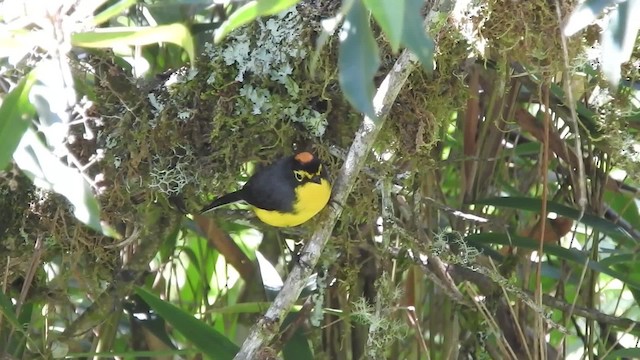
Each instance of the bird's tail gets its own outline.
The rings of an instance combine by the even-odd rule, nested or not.
[[[239,190],[234,192],[224,195],[218,198],[200,210],[201,214],[209,211],[221,206],[236,202],[243,200],[243,195],[241,190]]]

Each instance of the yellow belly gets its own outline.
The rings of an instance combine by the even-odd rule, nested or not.
[[[331,186],[327,180],[322,180],[320,185],[312,182],[308,182],[302,186],[296,188],[296,194],[298,201],[298,205],[294,206],[294,213],[283,213],[276,211],[272,211],[254,208],[254,211],[258,218],[265,223],[277,227],[291,227],[299,225],[309,220],[323,209],[328,203],[331,193]]]

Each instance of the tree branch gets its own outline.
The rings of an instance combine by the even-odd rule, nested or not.
[[[297,265],[293,268],[282,289],[264,316],[251,330],[235,359],[248,359],[259,358],[258,354],[265,345],[273,338],[286,314],[298,298],[312,271],[317,263],[324,248],[342,211],[341,206],[330,206],[324,217],[304,249]],[[416,59],[412,54],[404,50],[378,89],[373,101],[378,119],[373,119],[365,117],[356,135],[335,183],[332,201],[338,204],[344,204],[355,183],[357,176],[362,168],[376,138],[399,92],[416,65]]]

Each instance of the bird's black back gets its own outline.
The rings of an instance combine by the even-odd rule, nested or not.
[[[245,185],[241,191],[243,199],[250,204],[258,208],[266,210],[276,210],[282,212],[292,212],[296,198],[295,189],[297,185],[297,181],[293,172],[296,161],[293,156],[289,156],[278,160],[278,161],[256,172]]]

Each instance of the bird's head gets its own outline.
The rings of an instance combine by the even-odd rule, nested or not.
[[[299,182],[312,182],[320,184],[323,176],[323,165],[319,159],[309,152],[302,152],[297,154],[293,158],[293,171],[295,179]]]

